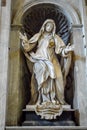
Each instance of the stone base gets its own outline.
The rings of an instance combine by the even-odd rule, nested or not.
[[[38,116],[41,116],[41,119],[52,120],[57,118],[58,115],[60,118],[60,114],[61,115],[63,111],[68,111],[72,108],[71,107],[70,105],[61,105],[63,106],[56,104],[55,104],[51,103],[53,104],[49,103],[48,104],[38,105],[27,105],[26,108],[27,111],[32,111],[36,112],[37,117]]]
[[[28,111],[35,111],[35,109],[36,105],[26,105],[26,109],[22,110],[25,111],[27,110]],[[62,105],[64,111],[67,111],[72,110],[71,107],[71,105]]]
[[[87,127],[85,126],[11,126],[13,127],[9,126],[11,127],[6,127],[5,130],[87,130]]]
[[[57,121],[53,122],[52,120],[52,122],[48,121],[24,121],[22,125],[23,126],[75,126],[75,122],[73,121]]]
[[[23,120],[22,126],[75,126],[76,124],[75,125],[74,114],[75,110],[70,108],[70,106],[64,106],[63,109],[64,109],[62,114],[55,119],[49,120],[43,119],[42,120],[40,116],[36,115],[36,114],[33,108],[35,107],[33,106],[29,106],[31,105],[27,106],[27,109],[24,109],[23,112],[23,116],[24,122]]]

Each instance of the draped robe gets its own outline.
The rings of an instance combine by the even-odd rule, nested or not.
[[[64,104],[64,88],[63,75],[61,69],[61,67],[58,60],[57,55],[60,55],[64,57],[68,57],[67,56],[64,51],[65,45],[61,38],[57,35],[55,33],[54,37],[44,36],[40,36],[40,34],[38,33],[32,37],[28,42],[29,42],[29,47],[28,47],[26,52],[24,52],[24,53],[28,60],[33,63],[33,67],[28,64],[29,67],[31,72],[32,72],[31,85],[31,104],[41,103],[39,104],[41,104],[45,102],[58,102],[62,104]],[[33,52],[33,49],[36,45],[37,47],[37,48],[36,52]]]

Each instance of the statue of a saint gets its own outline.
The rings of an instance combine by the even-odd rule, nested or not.
[[[40,33],[35,34],[30,40],[28,40],[26,34],[22,35],[20,32],[20,38],[22,39],[22,43],[23,51],[26,57],[26,58],[33,64],[29,66],[31,73],[32,71],[31,86],[31,99],[30,104],[32,105],[36,105],[35,110],[38,115],[41,115],[42,118],[49,119],[54,119],[57,117],[55,116],[61,115],[62,111],[63,111],[62,106],[63,105],[65,104],[64,95],[64,79],[60,64],[58,60],[57,55],[61,55],[63,57],[67,58],[69,53],[69,52],[73,50],[73,47],[69,45],[66,46],[62,40],[59,36],[55,34],[56,28],[55,23],[53,20],[49,19],[47,19],[43,24],[39,32]],[[35,48],[37,49],[34,49]]]

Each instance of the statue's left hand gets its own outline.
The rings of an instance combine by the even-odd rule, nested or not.
[[[69,43],[64,50],[66,54],[67,53],[73,51],[74,51],[74,45],[70,45],[70,43]]]

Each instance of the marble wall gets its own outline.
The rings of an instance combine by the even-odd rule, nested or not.
[[[25,64],[25,60],[22,51],[21,53],[20,44],[19,33],[18,31],[20,30],[13,28],[12,30],[12,27],[10,31],[10,35],[9,52],[9,69],[8,74],[9,72],[8,83],[8,87],[7,104],[7,108],[6,121],[6,125],[9,126],[11,125],[12,126],[20,125],[21,121],[21,119],[22,111],[25,105],[26,105],[26,101],[30,99],[25,100],[27,99],[25,98],[28,98],[28,95],[27,97],[25,90],[26,92],[26,88],[27,86],[27,90],[28,92],[29,84],[29,79],[28,70],[25,69],[27,69]]]
[[[0,5],[0,130],[4,130],[5,125],[6,109],[7,91],[8,81],[8,55],[9,51],[8,49],[9,43],[9,39],[10,23],[10,19],[11,5],[11,1],[9,0],[8,1],[6,4],[6,6],[2,6],[1,8],[1,4]],[[1,0],[0,1],[0,3],[1,3]]]

